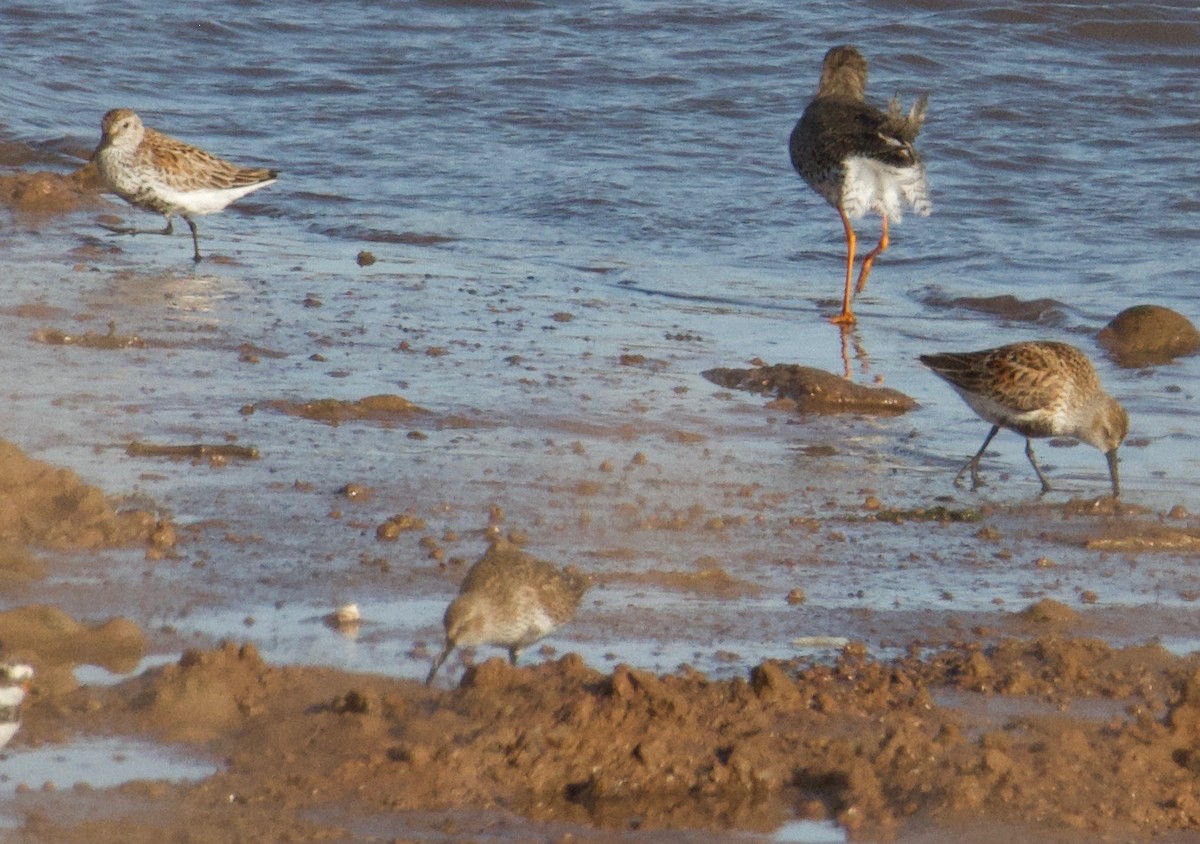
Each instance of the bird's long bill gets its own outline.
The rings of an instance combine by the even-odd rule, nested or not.
[[[454,648],[453,642],[447,641],[446,645],[436,658],[432,666],[425,682],[427,686],[431,685],[434,680],[437,673],[441,666]]]
[[[1117,448],[1113,448],[1105,454],[1108,463],[1114,498],[1119,498],[1120,492],[1118,465]]]

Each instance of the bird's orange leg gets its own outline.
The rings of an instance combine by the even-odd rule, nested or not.
[[[843,306],[840,314],[830,318],[831,322],[841,325],[852,325],[857,321],[851,309],[852,288],[851,282],[856,254],[856,235],[849,218],[840,207],[838,211],[843,223],[847,245],[847,252]]]
[[[886,214],[882,216],[882,230],[881,237],[876,247],[869,252],[864,258],[858,280],[854,291],[856,295],[862,292],[865,287],[871,268],[876,257],[887,249],[889,245],[888,218]]]

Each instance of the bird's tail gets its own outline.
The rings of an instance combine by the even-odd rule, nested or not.
[[[903,111],[898,94],[890,100],[887,113],[889,128],[898,139],[910,145],[916,138],[925,120],[928,102],[928,94],[922,94],[918,97],[907,114]]]

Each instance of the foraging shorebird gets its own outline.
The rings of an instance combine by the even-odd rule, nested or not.
[[[435,660],[425,682],[431,685],[439,669],[454,648],[492,644],[508,649],[511,664],[515,665],[522,650],[571,620],[589,584],[587,578],[570,568],[560,569],[552,564],[529,556],[507,542],[495,542],[469,570],[456,597],[444,614],[445,646]]]
[[[218,212],[245,195],[275,182],[279,173],[275,170],[240,167],[143,125],[139,116],[131,109],[115,109],[106,113],[102,121],[102,138],[93,156],[100,176],[106,188],[137,208],[164,214],[167,226],[161,230],[141,230],[136,228],[104,226],[115,233],[130,234],[148,233],[170,235],[173,231],[173,215],[178,214],[187,222],[193,237],[194,261],[201,261],[195,216]]]
[[[1042,485],[1043,494],[1052,488],[1036,461],[1031,439],[1056,436],[1073,437],[1106,453],[1114,499],[1120,495],[1117,452],[1129,429],[1129,418],[1123,406],[1103,390],[1091,361],[1078,348],[1058,342],[1033,340],[975,352],[922,355],[919,359],[958,393],[974,412],[993,425],[979,451],[962,467],[955,479],[956,486],[969,469],[974,487],[980,486],[979,461],[999,428],[1012,429],[1026,438],[1026,454]]]
[[[893,98],[885,112],[865,102],[867,63],[859,51],[850,45],[831,48],[825,55],[818,91],[791,133],[789,147],[791,162],[802,178],[840,214],[847,243],[844,296],[841,313],[830,319],[837,324],[852,325],[856,319],[851,307],[852,297],[864,289],[874,261],[889,245],[889,220],[900,221],[906,205],[923,217],[931,213],[924,166],[913,145],[927,113],[927,96],[920,96],[906,115],[901,109],[898,98]],[[852,222],[871,211],[882,216],[882,232],[878,244],[864,257],[855,287],[851,287],[858,240]]]

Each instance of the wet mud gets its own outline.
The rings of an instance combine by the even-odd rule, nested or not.
[[[0,173],[0,204],[8,208],[10,212],[25,219],[104,208],[107,203],[100,196],[101,186],[96,168],[90,163],[67,175],[45,171],[23,171]]]
[[[0,613],[0,642],[39,669],[17,746],[68,741],[78,735],[122,736],[155,741],[218,764],[218,773],[193,783],[130,782],[105,794],[17,787],[23,822],[8,840],[77,842],[191,840],[330,840],[364,834],[372,817],[398,818],[413,835],[456,833],[461,812],[503,810],[519,833],[598,842],[617,832],[695,830],[696,840],[721,840],[722,833],[770,833],[791,819],[830,820],[856,840],[902,838],[906,830],[994,824],[1000,842],[1012,826],[1038,818],[1037,842],[1063,835],[1147,837],[1200,827],[1200,662],[1151,645],[1117,648],[1088,637],[1079,611],[1045,598],[937,646],[913,640],[902,658],[881,661],[852,641],[828,662],[797,658],[758,663],[743,676],[718,681],[690,668],[663,675],[622,665],[600,672],[572,654],[530,667],[513,667],[498,657],[470,666],[452,689],[322,667],[271,665],[248,643],[187,650],[176,660],[110,686],[80,685],[72,670],[83,663],[127,672],[146,654],[147,634],[126,618],[83,624],[56,607],[31,604]],[[23,544],[173,543],[149,514],[123,517],[104,508],[98,492],[7,447],[7,476],[26,479],[2,509],[56,478],[56,497],[91,502],[61,509],[36,532],[12,534],[0,568],[13,584],[40,578],[44,568]],[[724,572],[716,559],[694,572],[654,572],[653,584],[729,599],[759,591]],[[867,501],[862,518],[886,525],[994,518],[995,513],[913,511],[891,515]],[[1131,540],[1156,531],[1145,521],[1104,523],[1104,536]],[[427,528],[422,520],[401,514],[388,521],[400,532]],[[645,585],[649,576],[615,574],[606,581]],[[1197,536],[1185,520],[1170,535]],[[997,531],[984,528],[980,541],[995,540]]]
[[[50,327],[41,328],[34,332],[33,337],[34,341],[48,345],[74,345],[90,348],[115,350],[133,348],[143,349],[147,347],[146,341],[135,333],[125,334],[117,333],[115,322],[110,322],[107,331],[103,333],[93,331],[73,332],[62,329]]]
[[[8,441],[0,440],[0,542],[23,546],[38,546],[57,549],[88,549],[149,543],[159,520],[154,513],[144,509],[116,509],[100,488],[84,483],[74,472],[32,458]]]
[[[799,412],[828,414],[849,413],[884,415],[900,415],[916,407],[916,401],[898,391],[888,388],[863,385],[817,368],[791,364],[774,364],[745,369],[718,368],[705,371],[703,376],[714,383],[730,389],[739,389],[772,396],[785,403],[776,407],[790,406]]]
[[[0,313],[44,327],[22,333],[42,353],[113,359],[121,348],[210,357],[178,367],[189,387],[221,386],[168,423],[107,445],[143,490],[132,510],[73,473],[0,440],[0,630],[3,652],[38,670],[11,753],[99,736],[137,738],[212,764],[217,772],[194,781],[140,780],[102,790],[19,779],[8,806],[11,842],[467,840],[499,836],[521,840],[606,841],[627,833],[642,841],[764,839],[793,819],[831,820],[855,840],[939,840],[1009,841],[1130,840],[1200,833],[1200,662],[1153,643],[1116,647],[1105,639],[1137,639],[1150,624],[1104,606],[1113,571],[1169,556],[1182,571],[1200,556],[1200,525],[1181,507],[1160,513],[1100,497],[1014,505],[923,493],[857,466],[872,425],[918,409],[909,395],[796,364],[709,368],[703,377],[720,389],[699,404],[736,406],[716,424],[687,408],[650,412],[698,387],[673,346],[546,360],[516,343],[506,360],[517,378],[498,402],[492,350],[473,363],[487,381],[440,362],[473,354],[455,332],[386,346],[435,373],[404,372],[426,388],[354,398],[274,399],[312,393],[257,384],[241,393],[206,379],[223,368],[322,367],[339,345],[248,329],[215,339],[206,314],[187,324],[177,311],[151,330],[170,344],[145,343],[139,334],[55,329],[100,309],[25,301]],[[585,568],[595,585],[563,636],[532,646],[515,668],[485,647],[454,656],[432,689],[415,680],[269,659],[237,636],[261,623],[245,611],[219,634],[231,643],[190,645],[176,624],[252,582],[279,607],[293,582],[336,584],[313,626],[332,639],[377,638],[390,621],[369,603],[387,593],[439,603],[426,630],[390,649],[428,668],[440,633],[438,622],[479,544],[502,526],[513,542],[554,536],[561,546],[548,557]],[[980,610],[946,587],[939,610],[906,609],[889,576],[927,563],[977,572],[969,586],[986,592],[993,577],[1033,581],[1015,602]],[[626,637],[705,640],[719,669],[705,672],[671,656],[678,669],[652,672],[604,657],[613,630]],[[724,449],[766,417],[772,463],[794,460],[796,471],[772,483]],[[1098,571],[1081,590],[1046,583],[1060,563],[1027,550],[1036,542],[1090,554]],[[221,474],[221,491],[169,502],[191,518],[181,527],[153,499],[158,481]],[[947,304],[1034,322],[1053,321],[1057,302],[996,301]],[[594,331],[588,308],[555,301],[542,310],[554,330]],[[765,659],[738,654],[748,639],[827,649],[823,655]],[[55,605],[53,581],[97,579],[85,613]],[[173,305],[193,279],[132,274],[112,295],[170,286]],[[136,561],[133,576],[95,575],[88,554],[114,548]],[[164,622],[128,618],[96,597],[115,593],[140,610],[170,595]],[[329,472],[307,463],[342,437],[363,460]],[[636,382],[627,405],[598,409],[591,395],[626,378]],[[151,399],[110,388],[134,419]],[[575,400],[528,423],[524,413],[569,393]],[[471,439],[506,423],[520,433],[509,442]],[[1200,600],[1186,573],[1171,581],[1181,602]],[[1160,632],[1193,613],[1188,607],[1154,616]],[[105,684],[78,679],[88,665],[120,675]],[[322,308],[333,292],[291,297],[302,308]],[[657,612],[626,613],[649,593],[665,603]],[[778,427],[811,425],[802,441],[778,436]],[[256,473],[261,455],[300,458]],[[836,556],[849,554],[855,570],[830,576]],[[67,397],[88,410],[111,402],[88,395]],[[450,487],[443,478],[471,474],[478,486]],[[204,295],[215,301],[221,279],[203,278]],[[370,433],[421,427],[376,443]],[[746,618],[788,614],[776,628]],[[953,477],[952,458],[927,475]],[[396,465],[414,476],[395,485]],[[338,359],[331,378],[353,370]],[[838,415],[834,429],[812,419]]]
[[[157,444],[134,441],[127,446],[126,453],[133,457],[160,457],[172,459],[203,460],[218,462],[231,459],[244,460],[258,460],[259,452],[256,447],[231,444],[207,444],[203,443],[185,444]]]
[[[401,396],[392,394],[381,394],[354,400],[318,399],[305,401],[267,400],[255,406],[335,426],[350,421],[366,420],[388,424],[408,424],[430,412]]]
[[[52,808],[78,795],[25,794],[31,819],[12,841],[153,841],[191,829],[207,830],[198,840],[222,841],[273,835],[278,840],[337,840],[358,817],[403,816],[419,838],[422,827],[444,830],[461,807],[504,808],[547,828],[564,825],[574,840],[601,840],[617,831],[671,829],[771,831],[790,818],[832,819],[861,841],[888,839],[912,823],[995,822],[999,828],[1033,818],[1058,833],[1137,837],[1200,827],[1200,796],[1195,785],[1200,739],[1200,664],[1153,646],[1119,649],[1071,634],[1069,619],[1038,633],[1048,622],[1018,616],[1011,626],[1026,633],[881,663],[852,643],[829,666],[767,661],[741,679],[714,681],[695,671],[663,676],[622,666],[600,673],[572,655],[532,668],[513,668],[497,657],[468,670],[457,689],[431,691],[412,681],[267,665],[251,645],[185,652],[177,662],[108,688],[38,686],[25,728],[37,741],[85,730],[139,736],[184,746],[206,758],[221,760],[220,772],[195,784],[135,783],[117,788],[110,805],[80,822]],[[38,651],[44,664],[68,656],[61,646]],[[136,627],[113,633],[127,650],[136,642]]]

